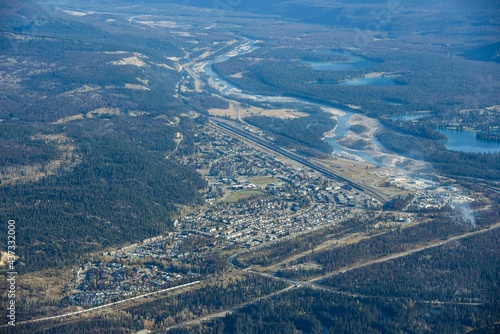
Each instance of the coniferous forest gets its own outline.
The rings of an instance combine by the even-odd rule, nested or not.
[[[494,1],[423,0],[418,2],[379,0],[214,0],[117,0],[100,2],[80,0],[0,0],[0,226],[0,333],[156,333],[195,334],[465,333],[500,334],[500,148],[500,124],[498,6]],[[451,150],[452,132],[470,140]],[[468,145],[475,138],[480,146]]]

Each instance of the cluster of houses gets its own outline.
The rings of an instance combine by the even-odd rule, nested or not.
[[[224,242],[235,243],[245,247],[251,247],[262,243],[334,223],[349,216],[359,209],[375,206],[371,198],[350,188],[346,185],[326,178],[313,171],[309,171],[282,161],[267,153],[236,140],[232,137],[216,131],[208,131],[198,135],[197,140],[199,154],[188,161],[190,165],[205,173],[211,186],[207,197],[208,209],[201,214],[184,217],[181,223],[186,228],[203,231],[212,235]],[[224,194],[246,190],[259,190],[260,195],[234,202],[224,200]],[[253,176],[267,178],[272,181],[258,186],[251,182]]]
[[[100,260],[85,263],[75,272],[74,277],[67,287],[73,291],[69,298],[71,303],[81,306],[96,306],[116,301],[144,293],[155,291],[195,280],[200,277],[199,273],[174,271],[168,264],[172,258],[181,261],[186,256],[181,246],[190,233],[171,233],[153,238],[146,239],[141,242],[123,247],[115,251],[103,253]]]
[[[209,184],[205,196],[207,204],[193,211],[176,221],[173,232],[121,248],[115,251],[103,253],[100,260],[86,263],[75,272],[75,277],[69,285],[71,292],[70,301],[77,305],[94,306],[185,283],[202,278],[200,272],[193,268],[193,263],[203,267],[203,260],[218,249],[230,245],[251,247],[333,224],[367,210],[380,208],[380,204],[368,196],[344,184],[327,178],[315,172],[280,160],[269,153],[248,145],[228,135],[216,131],[208,130],[197,135],[197,153],[183,161],[205,175]],[[461,194],[457,189],[440,186],[434,182],[401,175],[388,177],[392,186],[407,189],[416,195],[408,206],[416,209],[468,203],[471,199]],[[197,247],[192,241],[198,241],[203,238],[211,241],[202,247]],[[234,200],[229,200],[234,193],[241,195]]]

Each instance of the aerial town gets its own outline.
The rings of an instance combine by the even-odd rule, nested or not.
[[[193,209],[175,221],[175,231],[107,252],[102,253],[98,260],[86,262],[74,272],[74,278],[67,285],[70,303],[80,306],[97,306],[145,293],[191,282],[205,278],[224,269],[217,261],[214,249],[234,248],[249,249],[324,227],[334,225],[350,217],[359,216],[381,208],[381,203],[366,194],[292,162],[276,157],[272,153],[212,127],[208,127],[197,135],[197,154],[186,159],[184,163],[196,169],[208,179],[210,185],[204,195],[206,204],[202,209]],[[386,179],[386,185],[413,195],[406,207],[392,216],[390,224],[410,224],[419,210],[446,207],[465,207],[475,200],[463,194],[457,188],[441,185],[437,182],[406,174],[400,171],[383,168],[374,171],[378,176]],[[195,263],[205,263],[203,273]]]

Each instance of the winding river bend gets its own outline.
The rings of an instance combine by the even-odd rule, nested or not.
[[[222,96],[228,99],[232,97],[236,99],[246,99],[260,102],[279,103],[298,103],[322,108],[326,113],[333,109],[341,112],[342,115],[335,114],[338,124],[334,132],[335,136],[330,138],[324,138],[334,148],[334,154],[341,155],[345,153],[356,156],[372,164],[378,164],[369,154],[364,152],[348,149],[338,144],[336,140],[345,135],[349,129],[349,125],[347,122],[354,113],[344,108],[323,103],[319,103],[308,99],[280,96],[272,96],[249,93],[240,89],[217,74],[212,68],[212,64],[226,61],[232,57],[243,55],[252,52],[258,48],[257,41],[249,39],[247,39],[245,44],[239,46],[227,54],[218,57],[211,61],[203,63],[199,67],[205,75],[209,77],[208,81],[210,85],[218,90]]]
[[[349,149],[337,143],[338,139],[343,137],[349,130],[348,119],[355,114],[353,111],[338,105],[331,105],[302,98],[263,95],[244,91],[226,80],[211,69],[213,64],[226,61],[232,57],[239,56],[250,53],[258,48],[258,41],[251,39],[246,39],[245,43],[238,45],[231,51],[224,55],[217,57],[213,60],[200,63],[196,65],[197,71],[209,77],[208,83],[219,91],[221,95],[228,99],[246,99],[260,102],[279,103],[297,103],[319,107],[328,112],[333,110],[337,111],[335,116],[338,122],[338,124],[334,132],[334,136],[324,139],[333,147],[335,155],[344,155],[345,153],[356,156],[367,162],[374,164],[378,164],[371,155],[364,152]],[[469,152],[500,152],[500,144],[487,142],[478,140],[473,136],[468,133],[460,133],[449,131],[444,133],[450,139],[445,145],[448,149],[453,150]],[[366,67],[371,63],[358,57],[353,55],[351,61],[338,64],[327,62],[327,69],[332,70],[340,70],[347,66],[359,66]],[[319,65],[315,63],[313,67]]]

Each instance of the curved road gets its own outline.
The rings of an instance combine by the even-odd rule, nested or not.
[[[296,288],[305,287],[321,290],[344,295],[356,298],[361,297],[374,297],[381,298],[381,296],[369,296],[343,291],[335,290],[334,288],[318,284],[317,281],[321,280],[333,275],[338,275],[363,267],[392,260],[419,252],[428,249],[441,246],[448,243],[465,238],[490,231],[500,227],[500,222],[487,228],[477,231],[467,233],[449,238],[445,240],[437,240],[404,252],[394,254],[362,263],[355,264],[347,268],[335,271],[326,275],[307,281],[297,281],[257,271],[251,270],[251,268],[245,269],[244,271],[268,277],[274,279],[284,281],[290,284],[287,288],[274,292],[266,296],[262,296],[236,306],[222,310],[194,319],[190,320],[168,327],[161,329],[167,331],[170,329],[182,327],[224,316],[229,313],[236,311],[247,305],[263,300]],[[450,302],[415,300],[415,302],[424,303],[433,303],[439,305],[449,304],[458,305],[472,305],[474,306],[481,305],[480,303]],[[399,297],[388,297],[397,299]]]

